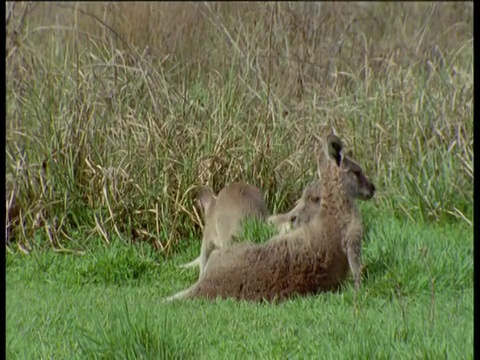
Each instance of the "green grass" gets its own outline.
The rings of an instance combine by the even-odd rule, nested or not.
[[[68,358],[166,358],[218,359],[227,358],[314,358],[337,359],[366,358],[473,358],[473,230],[465,225],[412,225],[404,221],[394,219],[387,211],[382,214],[365,209],[370,219],[364,247],[364,283],[358,299],[358,310],[354,313],[352,281],[348,282],[342,292],[295,299],[276,305],[220,300],[212,302],[197,300],[163,304],[160,299],[192,284],[196,280],[197,270],[178,269],[178,265],[197,257],[199,250],[199,241],[181,253],[166,258],[144,243],[130,246],[118,241],[106,247],[101,239],[88,245],[79,243],[72,245],[72,253],[59,253],[49,249],[26,255],[21,252],[7,253],[7,357],[11,359]],[[249,229],[246,233],[255,234],[255,230]]]

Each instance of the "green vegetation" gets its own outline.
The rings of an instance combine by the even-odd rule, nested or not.
[[[473,3],[37,3],[7,2],[6,69],[6,195],[10,241],[7,245],[7,358],[246,358],[433,358],[473,358]],[[316,147],[332,125],[378,188],[375,199],[360,204],[367,230],[364,246],[365,281],[355,314],[351,281],[341,293],[292,300],[275,306],[226,301],[161,304],[159,299],[194,283],[197,272],[176,267],[198,256],[201,221],[194,205],[196,184],[207,184],[217,193],[226,183],[242,180],[260,187],[272,212],[289,210],[316,172]],[[243,237],[256,241],[267,239],[270,232],[250,223]]]
[[[396,217],[416,221],[459,221],[471,225],[473,213],[473,8],[471,3],[291,4],[224,4],[212,3],[158,4],[16,3],[7,27],[7,79],[6,166],[8,191],[15,191],[16,217],[11,231],[18,243],[27,250],[35,247],[36,234],[43,231],[53,246],[62,247],[74,236],[131,239],[153,243],[158,250],[177,251],[181,240],[199,232],[199,221],[193,209],[194,185],[205,184],[218,191],[228,182],[242,180],[260,187],[272,211],[289,209],[316,171],[316,144],[333,125],[376,184],[378,208],[392,210]]]
[[[473,358],[473,259],[472,230],[460,225],[432,225],[412,226],[387,214],[370,222],[364,249],[365,271],[363,288],[360,293],[356,313],[353,302],[353,284],[350,280],[341,293],[299,298],[276,305],[261,305],[230,300],[210,302],[200,300],[161,304],[160,299],[193,284],[198,271],[179,269],[178,265],[195,258],[199,252],[199,241],[185,252],[165,259],[149,245],[140,244],[129,246],[117,241],[106,247],[99,238],[95,245],[74,244],[76,252],[56,253],[52,250],[38,251],[28,256],[21,253],[7,254],[7,359],[70,358],[150,358],[234,359],[239,358],[313,358],[336,359],[361,358]]]

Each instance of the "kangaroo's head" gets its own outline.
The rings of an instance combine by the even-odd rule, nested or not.
[[[366,177],[362,168],[354,159],[353,161],[351,152],[346,153],[345,155],[342,142],[338,136],[332,133],[327,136],[327,154],[331,158],[341,171],[341,176],[343,180],[343,186],[348,196],[362,200],[369,200],[375,195],[375,185]]]
[[[351,150],[344,154],[343,151],[343,145],[340,139],[333,133],[327,137],[327,149],[326,154],[330,159],[334,160],[335,164],[341,169],[342,182],[347,195],[354,199],[367,200],[371,199],[374,195],[375,191],[375,186],[365,175],[361,166],[353,159]],[[289,212],[276,217],[279,227],[289,229],[294,229],[310,221],[313,216],[321,209],[320,205],[322,196],[321,189],[321,179],[308,185],[304,190],[301,197],[294,208]],[[326,164],[323,158],[319,165],[318,173],[320,178],[322,177],[322,172],[321,168]]]

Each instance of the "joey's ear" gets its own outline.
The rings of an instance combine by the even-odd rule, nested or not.
[[[352,158],[353,156],[353,152],[352,150],[348,150],[345,154],[345,156],[348,156],[346,157]]]
[[[335,135],[329,134],[327,138],[328,154],[336,163],[339,167],[340,166],[343,159],[344,154],[343,153],[343,145],[340,139]]]
[[[216,199],[215,195],[213,193],[207,186],[201,185],[199,188],[199,193],[198,200],[201,205],[202,206],[204,211],[207,212],[208,210],[212,205],[215,201]]]

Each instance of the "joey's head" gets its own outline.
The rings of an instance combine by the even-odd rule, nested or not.
[[[280,233],[286,233],[310,221],[313,216],[320,210],[321,196],[321,183],[317,180],[306,187],[302,193],[302,195],[297,201],[295,207],[290,210],[289,212],[281,214],[273,215],[268,218],[270,222],[276,225]]]
[[[350,197],[362,200],[369,200],[375,195],[375,186],[365,175],[361,166],[355,161],[352,158],[351,152],[346,153],[345,155],[342,142],[337,135],[332,133],[327,136],[327,155],[331,161],[329,166],[332,166],[332,163],[338,167],[341,172],[341,176],[343,180],[343,185],[345,190]],[[319,171],[322,175],[322,170]]]
[[[197,199],[197,203],[200,205],[203,210],[203,214],[205,219],[209,218],[210,214],[211,214],[217,199],[217,198],[211,190],[206,186],[203,185],[199,187],[199,194]]]
[[[308,185],[304,190],[301,197],[298,202],[296,206],[291,210],[289,220],[291,224],[291,228],[296,228],[300,226],[309,222],[316,213],[320,210],[321,198],[321,185],[319,180]]]

